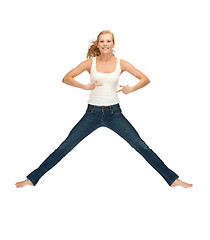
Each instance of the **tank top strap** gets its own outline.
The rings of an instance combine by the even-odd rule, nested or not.
[[[96,57],[92,57],[92,59],[91,72],[92,72],[96,70]]]
[[[120,59],[121,58],[117,57],[117,64],[116,68],[117,66],[117,71],[120,71],[121,72]]]

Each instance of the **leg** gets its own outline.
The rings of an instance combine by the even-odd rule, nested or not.
[[[80,142],[87,136],[99,127],[100,127],[99,122],[90,118],[89,118],[86,113],[82,118],[73,128],[70,132],[68,136],[53,153],[51,153],[43,163],[36,169],[27,176],[27,180],[26,181],[30,180],[31,183],[35,186],[41,177],[48,171],[53,167],[68,153]]]
[[[107,127],[114,131],[130,144],[138,153],[142,155],[153,168],[162,176],[169,185],[170,186],[179,176],[166,166],[162,160],[156,155],[141,138],[135,129],[131,124],[124,116],[120,111],[113,113],[113,118],[111,119],[107,125]]]

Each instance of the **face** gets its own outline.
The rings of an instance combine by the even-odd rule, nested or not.
[[[99,49],[101,53],[107,53],[111,52],[112,54],[112,48],[114,48],[114,42],[113,44],[112,34],[108,33],[100,35],[98,44],[97,45],[97,46]]]

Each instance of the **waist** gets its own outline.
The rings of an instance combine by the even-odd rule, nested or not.
[[[115,104],[106,106],[101,106],[89,104],[88,105],[87,109],[91,111],[91,110],[98,111],[113,111],[119,109],[120,109],[120,107],[119,103]]]

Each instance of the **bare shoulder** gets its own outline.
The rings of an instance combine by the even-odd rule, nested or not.
[[[88,71],[90,74],[90,71],[92,63],[92,59],[88,59],[83,61],[74,69],[78,71],[78,73],[83,73],[81,72]]]
[[[82,61],[78,66],[79,69],[80,67],[83,71],[87,70],[90,74],[90,71],[92,63],[92,59],[90,57],[89,59]]]
[[[91,65],[92,63],[92,59],[88,59],[83,61],[78,65],[78,66],[74,68],[65,75],[65,77],[68,77],[69,76],[74,78],[75,77],[82,73],[82,72],[87,71],[90,73]]]
[[[129,68],[130,69],[135,67],[129,62],[122,59],[120,59],[121,68],[122,72],[127,71],[129,72]]]
[[[122,70],[121,73],[125,71],[126,71],[136,77],[140,79],[144,77],[145,78],[147,78],[147,76],[140,71],[140,70],[136,68],[129,62],[122,59],[120,59],[121,69]]]

